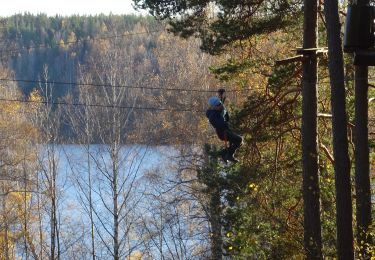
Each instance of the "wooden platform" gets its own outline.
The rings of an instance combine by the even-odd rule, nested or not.
[[[313,48],[307,48],[305,49],[301,47],[297,47],[296,49],[292,49],[299,55],[291,57],[290,57],[280,60],[275,61],[275,65],[280,65],[287,64],[295,62],[301,62],[305,60],[307,58],[305,57],[314,53],[318,55],[319,56],[325,55],[328,53],[328,49],[327,47]]]

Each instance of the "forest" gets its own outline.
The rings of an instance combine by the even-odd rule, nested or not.
[[[374,52],[374,25],[367,23],[373,34],[369,45],[358,27],[358,45],[349,46],[348,20],[359,7],[363,18],[368,11],[375,19],[375,11],[368,0],[347,1],[329,0],[200,0],[194,1],[154,0],[132,0],[136,8],[149,11],[149,15],[46,16],[27,13],[0,18],[0,155],[0,259],[140,259],[375,259],[374,195],[375,163],[375,73],[370,60]],[[230,129],[242,136],[243,142],[236,154],[237,162],[224,163],[218,154],[228,144],[219,139],[206,116],[209,98],[215,96],[220,88],[225,89]]]

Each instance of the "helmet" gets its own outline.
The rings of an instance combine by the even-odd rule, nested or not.
[[[219,106],[221,103],[220,99],[217,97],[215,96],[213,96],[208,99],[208,104],[211,106]]]

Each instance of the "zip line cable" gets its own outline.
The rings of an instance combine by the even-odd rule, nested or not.
[[[59,101],[50,102],[52,101],[35,101],[31,100],[13,99],[0,98],[0,102],[9,102],[35,104],[56,105],[76,106],[89,107],[111,108],[118,109],[122,109],[141,110],[145,111],[147,110],[158,111],[179,112],[195,112],[202,113],[207,112],[204,110],[182,109],[178,109],[154,107],[142,107],[124,106],[110,105],[94,104],[90,104],[74,102],[71,103]]]
[[[218,90],[207,90],[197,89],[175,88],[153,87],[138,86],[126,85],[117,85],[107,84],[91,83],[71,82],[40,80],[16,79],[4,78],[0,78],[0,81],[11,82],[33,83],[44,84],[50,84],[76,86],[90,86],[94,87],[115,88],[138,89],[156,90],[167,91],[175,91],[203,93],[216,93]],[[252,91],[251,87],[246,89],[232,90],[226,90],[227,93],[234,92],[243,92]],[[336,81],[333,83],[349,82],[354,81],[354,78],[347,78],[343,80]],[[358,80],[371,79],[375,79],[375,75],[374,77],[362,78],[358,78]],[[318,83],[325,83],[327,84],[331,82],[329,80],[325,81],[321,81]],[[290,86],[301,86],[299,85],[291,84]]]
[[[46,84],[68,85],[77,86],[91,86],[95,87],[116,88],[142,89],[156,90],[175,91],[197,92],[202,93],[210,93],[217,92],[217,90],[208,90],[196,89],[174,88],[152,87],[137,86],[127,85],[114,85],[110,84],[90,83],[70,82],[56,81],[34,80],[22,79],[18,79],[0,78],[0,81],[13,82],[33,83]],[[342,80],[334,81],[334,83],[351,82],[355,80],[355,78],[347,78]],[[250,91],[253,89],[247,88],[248,89],[230,90],[226,90],[226,92],[241,92]],[[327,80],[317,82],[317,84],[322,83],[327,84],[332,81]],[[371,77],[365,78],[357,78],[358,80],[371,79],[375,79],[375,76]],[[299,86],[301,85],[292,84],[288,86]]]
[[[14,79],[0,78],[0,81],[15,82],[31,83],[48,84],[66,85],[77,86],[88,86],[97,87],[114,88],[118,88],[139,89],[159,90],[172,91],[179,91],[198,92],[217,92],[217,90],[204,90],[192,89],[174,88],[152,87],[135,86],[127,85],[118,85],[104,84],[90,83],[70,82],[50,81],[36,80]]]
[[[113,85],[109,84],[89,83],[72,82],[52,81],[36,80],[18,79],[0,78],[0,81],[11,82],[35,83],[44,84],[70,85],[71,86],[89,86],[96,87],[113,88],[117,88],[140,89],[157,90],[168,91],[184,91],[188,92],[209,93],[213,93],[218,91],[216,90],[208,90],[194,89],[178,88],[174,88],[152,87],[141,86],[123,85]],[[238,92],[249,91],[252,89],[245,89],[241,90],[226,90],[226,92]]]
[[[25,103],[29,103],[42,104],[49,105],[47,104],[56,105],[77,106],[90,107],[111,108],[120,109],[124,109],[145,110],[161,111],[178,112],[205,112],[205,110],[182,109],[180,109],[160,108],[156,107],[142,107],[122,106],[112,105],[92,104],[80,103],[72,102],[74,103],[62,102],[38,101],[29,100],[15,99],[10,99],[0,98],[0,102],[6,102]]]
[[[156,90],[169,91],[184,91],[188,92],[207,93],[214,93],[218,90],[207,90],[197,89],[175,88],[153,87],[138,86],[126,85],[114,85],[110,84],[92,83],[70,82],[59,81],[39,80],[24,79],[20,79],[0,78],[0,81],[11,82],[33,83],[44,84],[50,84],[76,86],[90,86],[94,87],[115,88],[140,89]],[[226,90],[226,92],[244,92],[251,91],[251,88],[245,88],[247,89],[230,90]],[[344,78],[346,79],[336,81],[332,83],[352,82],[356,78]],[[357,78],[357,80],[371,79],[375,79],[375,75],[371,77],[363,78]],[[329,80],[325,80],[324,81],[320,81],[316,84],[320,83],[327,84],[332,82]],[[299,85],[291,84],[290,86],[301,86]]]

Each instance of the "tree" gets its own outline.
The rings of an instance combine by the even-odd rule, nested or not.
[[[143,228],[146,235],[145,243],[143,252],[152,259],[159,258],[193,259],[197,258],[212,259],[222,259],[225,251],[223,245],[222,211],[225,207],[222,200],[224,191],[220,190],[224,179],[216,158],[207,155],[202,155],[195,147],[182,145],[176,147],[165,155],[169,162],[156,169],[152,169],[146,173],[148,187],[145,196],[150,198],[144,207],[148,210],[142,217],[144,224]],[[201,162],[206,159],[211,160],[209,167]]]
[[[0,134],[1,138],[0,143],[0,168],[1,172],[0,185],[0,203],[1,207],[0,222],[0,258],[5,259],[15,259],[17,250],[20,247],[27,258],[31,254],[34,258],[37,256],[36,249],[36,244],[32,241],[33,232],[31,226],[35,218],[32,200],[35,189],[34,183],[36,175],[36,158],[34,152],[33,145],[38,135],[36,128],[33,126],[28,115],[33,112],[33,109],[22,104],[11,101],[21,96],[14,83],[0,84],[1,94],[3,101],[0,111]],[[1,68],[0,73],[2,77],[11,77],[10,72],[2,69]]]
[[[92,156],[93,152],[92,143],[94,142],[93,137],[94,134],[92,117],[94,117],[95,109],[90,109],[89,105],[91,104],[90,99],[89,90],[87,86],[84,90],[79,91],[78,98],[80,103],[87,105],[82,109],[75,109],[69,106],[66,110],[66,119],[76,137],[72,139],[77,140],[85,150],[85,159],[79,158],[81,163],[77,164],[74,160],[75,155],[67,155],[69,161],[69,165],[73,173],[73,182],[79,192],[78,195],[85,213],[87,213],[89,219],[90,241],[90,253],[93,260],[95,260],[97,256],[95,227],[94,216],[94,198],[93,194],[94,190],[94,180]],[[87,79],[81,74],[81,81],[86,83]],[[71,96],[65,98],[68,102],[72,103]]]
[[[49,75],[47,66],[42,76],[43,82],[31,93],[30,104],[36,107],[34,114],[30,118],[40,131],[40,135],[38,141],[39,146],[35,149],[35,153],[38,159],[38,173],[35,183],[37,191],[36,198],[37,202],[36,209],[38,216],[38,221],[36,229],[38,229],[38,243],[41,258],[48,257],[52,259],[58,259],[68,255],[77,242],[83,234],[83,232],[78,232],[80,225],[71,217],[72,205],[67,205],[62,203],[67,197],[65,194],[68,176],[64,175],[61,170],[63,165],[61,163],[63,152],[59,145],[60,139],[59,132],[62,117],[60,108],[54,105],[53,92],[56,87],[48,82]]]
[[[355,179],[356,201],[357,237],[357,242],[360,247],[360,254],[364,257],[369,257],[369,247],[372,243],[371,233],[370,235],[369,230],[372,221],[370,176],[368,128],[368,66],[355,66],[355,80],[354,84],[355,88],[355,126],[354,130],[355,156]],[[359,6],[364,6],[369,5],[369,0],[360,0],[358,1],[351,1]]]
[[[83,143],[88,142],[86,146],[95,141],[102,145],[86,150],[89,156],[88,162],[95,174],[88,173],[88,179],[95,175],[95,180],[86,179],[84,184],[81,179],[80,184],[90,188],[89,192],[83,192],[86,197],[84,207],[88,207],[88,214],[95,227],[95,233],[103,249],[103,254],[118,260],[133,254],[141,242],[132,238],[137,218],[135,212],[142,197],[140,192],[137,188],[138,176],[144,157],[147,152],[147,146],[128,145],[132,127],[132,121],[135,103],[138,99],[139,91],[117,86],[125,86],[134,82],[134,72],[132,66],[132,53],[122,48],[118,40],[98,43],[95,47],[95,55],[91,61],[91,65],[82,76],[82,82],[86,80],[100,82],[105,86],[98,88],[91,87],[90,91],[81,91],[80,100],[86,102],[89,107],[91,103],[99,106],[92,108],[85,107],[81,119],[72,117],[75,131],[84,128],[77,133]],[[87,123],[93,128],[96,132],[87,131]],[[98,250],[99,242],[94,246]],[[142,129],[137,129],[139,135]]]
[[[317,129],[317,64],[318,64],[316,51],[313,51],[309,53],[305,53],[305,60],[303,60],[302,91],[302,127],[301,131],[302,139],[303,179],[304,216],[304,243],[307,259],[322,259],[321,223],[320,214],[320,196],[319,179],[318,156]],[[317,47],[317,1],[304,1],[303,49],[312,49]]]
[[[337,243],[337,251],[338,259],[354,259],[353,241],[352,218],[351,182],[350,179],[350,162],[348,152],[347,117],[346,112],[345,84],[344,77],[344,70],[343,55],[340,36],[341,28],[339,18],[338,5],[338,1],[325,1],[324,10],[326,19],[329,56],[329,67],[331,87],[331,97],[333,136],[334,162],[336,185],[336,203]]]
[[[59,153],[57,145],[59,139],[58,132],[60,125],[58,113],[54,112],[52,107],[54,86],[50,84],[46,83],[40,85],[40,92],[43,99],[46,103],[46,106],[40,108],[39,113],[34,120],[41,132],[41,139],[46,145],[38,155],[40,172],[40,177],[42,188],[47,194],[48,207],[49,227],[49,251],[50,249],[49,256],[52,259],[60,259],[61,255],[61,248],[59,202],[60,195],[59,192],[59,178],[58,174],[59,162],[58,155]],[[44,81],[48,81],[49,76],[48,71],[48,67],[45,66],[43,75]]]
[[[222,259],[224,254],[223,245],[223,210],[225,207],[222,202],[223,194],[224,192],[222,182],[223,184],[223,179],[220,175],[220,170],[218,161],[216,157],[209,154],[210,152],[215,153],[216,147],[207,145],[206,144],[204,153],[204,157],[205,162],[203,168],[199,170],[197,175],[198,179],[205,187],[202,188],[202,193],[208,194],[207,195],[208,204],[205,208],[205,210],[210,227],[211,256],[211,259]]]
[[[132,0],[137,7],[144,9],[148,9],[153,16],[162,19],[168,19],[171,26],[171,31],[185,38],[192,36],[199,37],[202,41],[201,48],[211,54],[219,54],[225,52],[226,48],[230,47],[234,44],[240,46],[242,41],[247,39],[252,36],[264,33],[268,33],[284,27],[292,21],[292,15],[299,12],[298,1],[288,1],[284,0],[274,1],[242,1],[220,0],[180,1],[166,0],[168,1],[150,0]]]

